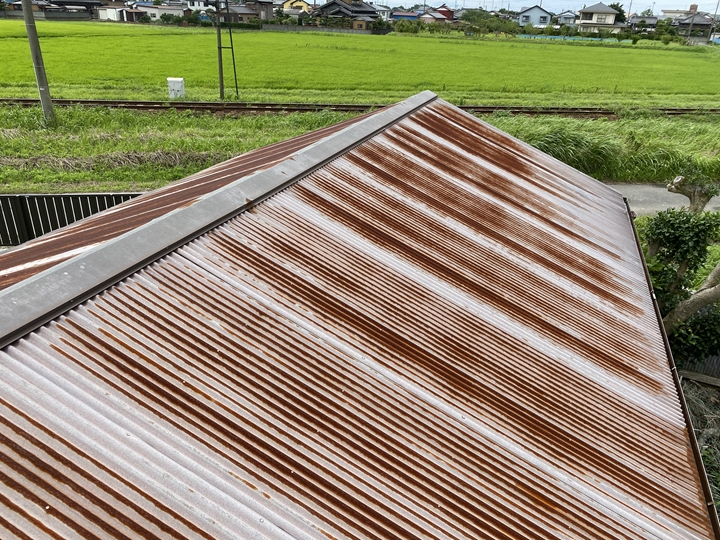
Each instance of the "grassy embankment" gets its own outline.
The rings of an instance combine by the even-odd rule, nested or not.
[[[236,155],[350,118],[350,114],[327,112],[309,114],[269,115],[219,118],[208,114],[196,115],[171,111],[156,113],[78,107],[57,109],[59,126],[51,130],[44,126],[40,109],[0,106],[0,193],[108,192],[130,192],[154,189]]]
[[[719,106],[720,52],[711,48],[692,48],[642,41],[637,45],[507,39],[497,40],[470,39],[454,34],[450,37],[399,35],[384,36],[243,31],[235,33],[241,100],[254,101],[347,102],[392,103],[426,88],[457,104],[486,103],[631,107],[664,106]],[[216,37],[212,29],[151,26],[90,22],[37,22],[52,92],[55,97],[96,98],[165,99],[167,95],[166,77],[185,77],[188,100],[217,99]],[[0,50],[4,51],[0,73],[0,97],[35,97],[34,79],[22,21],[0,19]],[[228,86],[231,71],[226,63]]]
[[[188,175],[234,155],[349,118],[350,114],[328,112],[305,114],[251,116],[236,118],[173,112],[154,113],[76,107],[58,108],[59,126],[53,129],[44,128],[40,109],[0,106],[0,192],[144,191]],[[487,121],[599,179],[632,182],[664,182],[672,178],[687,157],[692,156],[720,177],[720,121],[715,117],[630,117],[616,121],[496,115],[484,117]]]

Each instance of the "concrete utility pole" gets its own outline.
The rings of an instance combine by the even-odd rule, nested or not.
[[[219,84],[220,98],[221,100],[224,99],[224,83],[223,60],[223,50],[221,33],[220,20],[220,12],[219,1],[216,5],[217,8],[215,13],[215,17],[217,37],[218,59]]]
[[[33,13],[31,0],[22,0],[22,8],[36,78],[39,94],[44,116],[46,123],[51,125],[55,124],[55,116],[46,75]]]
[[[707,42],[709,45],[712,41],[712,37],[716,28],[717,24],[717,19],[718,11],[720,7],[720,0],[717,1],[715,13],[713,17],[713,21],[711,26],[710,29]]]

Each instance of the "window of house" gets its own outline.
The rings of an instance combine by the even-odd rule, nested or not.
[[[540,16],[539,20],[541,24],[542,23],[546,23],[547,21],[547,16]]]
[[[522,21],[525,22],[529,21],[529,16],[525,15],[523,16],[522,17]]]
[[[607,16],[605,15],[598,15],[597,18],[597,22],[600,23],[605,23],[606,21]]]
[[[156,13],[152,13],[150,14],[151,18],[156,18]]]
[[[592,20],[592,13],[582,13],[582,20]]]

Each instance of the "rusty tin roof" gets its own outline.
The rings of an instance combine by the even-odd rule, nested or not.
[[[0,537],[49,538],[631,538],[713,538],[713,528],[688,431],[626,205],[619,193],[468,115],[426,92],[344,129],[271,168],[247,176],[0,291],[5,346],[0,355],[0,509]]]
[[[372,112],[355,118],[251,151],[199,172],[186,178],[128,201],[14,248],[0,256],[0,290],[6,288],[87,250],[128,232],[172,211],[192,204],[202,197],[226,185],[257,171],[266,169],[288,158],[304,148],[355,123],[376,113]]]

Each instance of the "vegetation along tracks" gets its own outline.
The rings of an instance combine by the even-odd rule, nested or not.
[[[73,99],[53,99],[54,104],[58,106],[70,106],[79,105],[93,107],[103,107],[150,111],[155,110],[174,110],[204,111],[221,114],[258,114],[270,112],[315,112],[323,110],[331,110],[341,112],[364,112],[384,107],[383,105],[371,104],[325,104],[303,103],[217,102],[165,101],[97,100]],[[547,107],[480,105],[464,105],[459,107],[473,114],[488,114],[496,112],[505,112],[511,114],[538,115],[552,115],[596,118],[605,117],[612,118],[617,116],[617,111],[609,109],[593,107]],[[720,114],[720,108],[653,108],[649,110],[657,114],[671,116],[693,114]],[[0,98],[0,104],[23,106],[35,106],[39,104],[39,99],[23,98]]]

